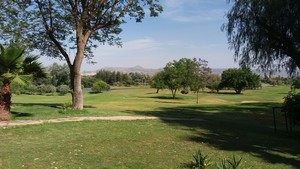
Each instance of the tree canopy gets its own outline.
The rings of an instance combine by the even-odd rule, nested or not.
[[[165,89],[166,87],[164,80],[164,75],[163,71],[161,71],[157,73],[152,77],[152,80],[150,84],[151,88],[153,88],[157,89],[156,93],[158,93],[160,89]]]
[[[228,23],[223,25],[223,30],[227,32],[228,42],[230,46],[235,52],[235,59],[239,61],[240,65],[245,66],[258,66],[263,70],[276,70],[285,69],[291,73],[296,71],[300,66],[300,1],[298,0],[244,0],[234,0],[232,9],[227,13]]]
[[[191,90],[197,93],[197,102],[198,100],[198,94],[200,89],[205,88],[205,83],[209,74],[211,73],[211,71],[207,64],[207,61],[200,59],[195,59],[183,58],[179,60],[178,61],[174,60],[166,65],[161,73],[158,78],[162,78],[161,83],[169,89],[171,90],[174,99],[176,96],[176,92],[181,89],[183,94],[187,94],[189,90]]]
[[[5,0],[0,2],[0,40],[7,42],[11,41],[18,42],[25,45],[32,50],[40,51],[42,55],[58,58],[65,60],[70,70],[70,75],[72,94],[72,107],[75,109],[83,109],[83,99],[81,87],[81,65],[84,58],[91,59],[93,56],[92,49],[96,47],[100,44],[106,43],[110,45],[121,45],[121,40],[118,35],[122,32],[120,25],[125,22],[125,18],[132,18],[141,23],[146,13],[145,9],[149,9],[150,16],[157,16],[162,11],[162,7],[159,3],[159,0],[116,0],[112,1],[100,0]],[[73,56],[70,50],[74,49]]]
[[[221,81],[219,85],[220,88],[233,88],[237,94],[239,94],[246,88],[250,88],[255,89],[259,87],[260,87],[260,80],[259,75],[257,75],[250,70],[251,69],[243,68],[238,68],[240,69],[234,68],[224,70],[221,76]]]

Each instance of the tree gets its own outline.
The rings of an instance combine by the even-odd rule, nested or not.
[[[222,88],[233,88],[237,94],[240,94],[242,90],[243,90],[246,88],[256,89],[257,88],[260,86],[260,80],[259,75],[254,74],[256,73],[251,72],[251,70],[247,68],[238,68],[240,69],[234,68],[224,70],[221,76],[221,81],[219,87]]]
[[[290,73],[295,72],[296,68],[300,66],[300,21],[300,0],[252,0],[245,0],[241,1],[235,0],[232,9],[227,13],[228,23],[223,25],[223,30],[227,32],[228,42],[230,46],[235,52],[235,60],[240,59],[240,65],[252,65],[250,66],[258,65],[261,69],[266,70],[274,69],[279,70],[282,68],[286,68]]]
[[[209,75],[206,82],[206,87],[212,91],[212,92],[216,91],[219,92],[219,85],[221,81],[221,76],[218,74],[209,74]]]
[[[193,77],[190,83],[190,87],[192,91],[194,91],[197,95],[196,103],[198,104],[199,102],[199,94],[200,90],[205,88],[207,84],[207,80],[208,80],[210,73],[211,75],[211,70],[208,66],[208,62],[205,60],[199,58],[199,59],[194,58],[193,60],[193,64],[194,63],[192,67],[194,70],[191,75]]]
[[[162,11],[162,7],[157,0],[116,0],[112,1],[100,0],[38,0],[6,0],[0,4],[0,39],[7,41],[17,41],[25,44],[32,49],[36,49],[44,55],[65,60],[70,70],[70,74],[72,97],[72,105],[73,109],[83,109],[83,98],[81,86],[81,65],[84,58],[89,59],[93,58],[92,50],[99,44],[107,43],[110,45],[116,45],[121,46],[121,41],[118,36],[121,31],[120,25],[125,22],[125,18],[134,18],[137,22],[141,22],[145,15],[144,7],[148,6],[150,11],[150,16],[157,16]],[[69,50],[74,50],[75,56],[70,56]]]
[[[150,84],[151,88],[153,88],[157,89],[156,93],[158,93],[160,89],[165,89],[166,87],[164,80],[164,73],[165,72],[161,71],[157,73],[152,77],[152,80]]]
[[[194,64],[192,60],[187,58],[183,58],[178,61],[174,60],[173,62],[166,63],[168,64],[164,67],[164,82],[166,86],[170,89],[172,93],[172,94],[174,100],[176,96],[176,92],[180,89],[188,90],[188,88],[192,82],[192,81],[194,77]]]
[[[66,64],[62,65],[56,64],[58,63],[53,63],[53,64],[47,67],[47,71],[49,72],[51,80],[52,85],[56,86],[65,85],[69,85],[70,83],[70,72],[68,66]]]
[[[14,44],[9,45],[8,47],[4,47],[4,46],[0,44],[0,78],[2,85],[0,96],[0,109],[1,113],[9,114],[11,102],[11,98],[10,87],[11,83],[16,83],[22,85],[28,84],[33,78],[37,78],[45,75],[42,68],[40,63],[37,61],[38,57],[30,55],[25,58],[25,52],[24,48],[18,45]]]

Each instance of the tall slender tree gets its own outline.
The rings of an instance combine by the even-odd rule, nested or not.
[[[120,25],[125,22],[125,18],[134,18],[137,22],[141,22],[146,14],[145,10],[148,6],[150,16],[157,16],[162,11],[162,7],[159,3],[159,0],[5,0],[0,2],[0,39],[4,40],[21,42],[31,48],[39,51],[44,55],[56,58],[60,58],[65,60],[70,70],[70,74],[72,95],[72,105],[74,109],[83,109],[83,98],[81,86],[81,65],[84,58],[89,59],[93,57],[92,49],[99,44],[107,43],[110,45],[116,45],[121,46],[121,41],[118,36],[121,31]],[[75,49],[75,55],[70,57],[70,49]]]

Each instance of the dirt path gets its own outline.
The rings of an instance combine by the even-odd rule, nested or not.
[[[88,117],[79,117],[61,118],[57,119],[41,120],[17,120],[9,121],[9,123],[8,123],[4,121],[0,121],[0,127],[11,127],[16,126],[31,125],[49,123],[55,123],[68,122],[87,121],[105,120],[116,121],[120,121],[139,120],[160,120],[185,121],[203,121],[203,119],[191,118],[182,118],[164,117],[144,116],[118,116],[98,117],[90,116]]]

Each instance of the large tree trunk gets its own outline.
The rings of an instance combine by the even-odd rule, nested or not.
[[[79,72],[73,69],[70,74],[71,78],[71,82],[72,104],[72,108],[75,109],[83,109],[83,96],[81,86],[81,75],[79,70]]]
[[[82,44],[78,44],[77,53],[72,66],[70,66],[71,85],[72,99],[72,108],[75,109],[83,109],[83,95],[81,85],[81,65],[83,60],[84,54],[84,48],[85,44],[81,43]]]
[[[1,87],[0,100],[0,121],[7,121],[8,123],[10,115],[11,98],[10,88],[9,83],[5,82],[4,81],[2,88]]]

